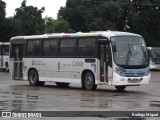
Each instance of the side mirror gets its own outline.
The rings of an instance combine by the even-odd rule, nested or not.
[[[147,51],[149,59],[150,59],[150,51],[151,53],[150,49],[147,48]]]
[[[116,52],[117,51],[116,47],[116,43],[114,42],[112,42],[112,48],[113,52]]]

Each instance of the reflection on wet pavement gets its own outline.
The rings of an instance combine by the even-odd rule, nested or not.
[[[151,83],[148,85],[132,87],[128,87],[125,91],[121,92],[117,92],[113,87],[105,87],[101,86],[95,91],[90,91],[82,90],[80,85],[75,84],[71,84],[71,86],[67,88],[58,88],[55,84],[49,83],[42,87],[37,87],[29,86],[28,81],[12,81],[8,79],[6,80],[2,80],[0,86],[0,110],[3,111],[9,110],[28,111],[133,111],[131,110],[138,111],[144,111],[146,110],[151,111],[155,111],[160,109],[160,90],[158,89],[160,85],[160,81],[156,78],[157,79],[152,79]],[[117,120],[147,120],[151,119],[139,118],[107,118],[104,116],[98,116],[102,119]],[[72,118],[64,118],[69,120]],[[75,119],[80,119],[79,117]]]
[[[57,86],[34,87],[27,85],[28,86],[20,85],[12,85],[12,86],[7,89],[8,90],[0,91],[0,110],[49,110],[76,110],[89,110],[130,110],[134,109],[135,110],[152,109],[156,107],[160,107],[160,101],[153,101],[153,97],[149,98],[147,93],[143,92],[126,91],[121,93],[122,92],[118,93],[113,90],[106,90],[100,89],[96,91],[85,91],[78,88],[71,87],[66,89],[62,89],[55,87]],[[8,91],[13,91],[11,92],[6,92]]]
[[[151,106],[156,107],[160,107],[160,101],[149,101],[151,102],[150,105]]]

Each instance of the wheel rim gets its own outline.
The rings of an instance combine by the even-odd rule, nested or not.
[[[93,87],[94,83],[94,81],[91,73],[87,73],[85,79],[85,85],[86,89],[90,90],[93,89],[94,85]]]
[[[89,75],[86,79],[86,84],[87,86],[91,86],[92,84],[92,79]]]
[[[85,89],[90,90],[95,90],[97,86],[96,87],[94,77],[91,72],[87,72],[89,73],[86,73],[84,80]]]

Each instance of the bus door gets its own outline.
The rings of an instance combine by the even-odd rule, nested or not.
[[[100,82],[108,82],[108,54],[107,49],[109,45],[108,43],[104,42],[101,43],[101,41],[98,46],[98,52],[99,50],[98,54],[99,52],[100,66]]]
[[[14,62],[14,66],[13,70],[14,68],[14,74],[13,72],[14,76],[13,76],[15,80],[18,80],[23,79],[23,73],[22,69],[23,65],[22,66],[23,62],[22,60],[23,54],[23,44],[17,44],[13,45],[13,56]]]

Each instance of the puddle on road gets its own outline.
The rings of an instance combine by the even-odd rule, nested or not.
[[[153,107],[160,107],[160,101],[150,101],[146,100],[146,96],[140,96],[146,92],[136,92],[128,91],[120,92],[118,93],[113,90],[99,90],[92,92],[94,91],[86,91],[79,89],[70,89],[66,90],[60,89],[49,87],[43,87],[19,86],[20,87],[13,85],[9,90],[13,92],[8,92],[0,91],[0,110],[36,110],[40,108],[41,109],[53,109],[53,107],[58,109],[63,109],[63,104],[66,108],[65,109],[73,109],[76,107],[81,110],[82,109],[89,110],[93,109],[94,110],[101,110],[99,109],[106,110],[121,110],[122,108],[126,110],[129,109],[137,109]],[[145,101],[140,101],[140,100],[144,100]],[[40,103],[44,103],[43,105]],[[68,106],[72,107],[68,108]]]
[[[150,105],[152,107],[160,107],[160,101],[149,101],[151,102]]]
[[[5,110],[7,109],[6,104],[7,106],[8,101],[0,101],[0,111]]]
[[[38,100],[38,96],[31,95],[27,94],[27,99],[30,100]]]
[[[80,107],[91,108],[106,109],[108,109],[109,105],[109,104],[111,101],[105,99],[97,98],[93,97],[95,98],[89,97],[83,97],[82,96],[81,101],[80,105],[81,103]],[[103,98],[105,98],[104,96]]]
[[[12,92],[13,95],[18,95],[19,96],[20,95],[21,97],[22,93],[18,92]]]
[[[12,100],[11,103],[12,109],[15,110],[20,111],[21,110],[23,106],[22,107],[23,102],[22,104],[23,101],[21,100]]]
[[[20,111],[24,109],[29,110],[33,109],[37,104],[38,96],[36,96],[28,94],[23,94],[20,92],[0,92],[0,110],[3,111],[7,111],[16,110]]]

